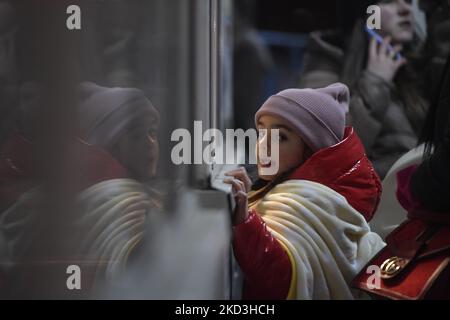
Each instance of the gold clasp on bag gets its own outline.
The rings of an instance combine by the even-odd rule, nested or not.
[[[407,265],[408,261],[407,259],[402,258],[395,256],[394,256],[385,260],[382,264],[380,268],[381,274],[381,278],[384,279],[389,279],[393,277],[399,272]]]

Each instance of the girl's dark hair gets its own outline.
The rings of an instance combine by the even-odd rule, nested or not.
[[[250,205],[254,203],[265,196],[269,191],[277,185],[287,180],[288,178],[297,168],[295,167],[285,172],[279,176],[275,179],[269,182],[261,179],[257,179],[253,185],[252,190],[256,192],[249,197],[249,203]]]

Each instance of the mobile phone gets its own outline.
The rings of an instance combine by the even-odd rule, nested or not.
[[[368,28],[366,24],[365,27],[366,32],[372,37],[375,38],[376,41],[381,44],[383,41],[383,37],[379,34],[373,29]],[[395,56],[396,58],[396,60],[398,60],[402,58],[402,56],[398,51]],[[396,50],[391,46],[393,45],[388,44],[388,49],[391,53],[392,52]]]

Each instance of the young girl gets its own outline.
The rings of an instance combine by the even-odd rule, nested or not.
[[[237,205],[234,218],[234,232],[233,247],[236,258],[245,276],[243,299],[352,299],[353,295],[348,286],[349,281],[384,244],[378,235],[371,232],[367,222],[376,210],[381,192],[380,181],[365,153],[362,144],[352,128],[345,128],[345,113],[348,108],[349,92],[345,85],[337,83],[324,88],[316,89],[288,89],[270,97],[256,113],[255,120],[258,129],[268,129],[266,134],[258,139],[257,150],[265,144],[270,151],[270,129],[279,129],[279,171],[273,175],[263,175],[263,168],[267,162],[258,156],[258,173],[260,178],[266,182],[265,186],[248,194],[251,188],[251,182],[244,169],[229,172],[230,179],[224,180],[232,185]]]

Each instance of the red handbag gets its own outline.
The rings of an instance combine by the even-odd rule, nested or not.
[[[445,214],[415,211],[408,214],[408,219],[390,234],[386,239],[387,244],[360,272],[352,281],[352,287],[365,291],[374,298],[387,299],[402,299],[411,300],[434,299],[450,299],[450,214]],[[378,281],[374,281],[374,270],[379,273],[375,277],[379,277]]]

